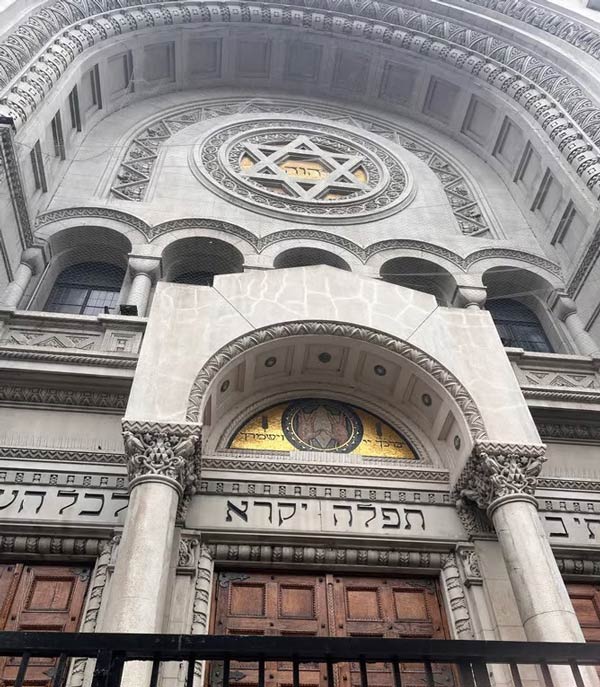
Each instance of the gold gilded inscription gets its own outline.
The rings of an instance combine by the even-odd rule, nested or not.
[[[330,174],[330,170],[325,167],[319,160],[294,160],[292,159],[281,162],[278,166],[290,176],[295,178],[317,180],[326,178]]]

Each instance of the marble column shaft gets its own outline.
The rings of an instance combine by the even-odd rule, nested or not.
[[[160,262],[157,258],[142,258],[130,256],[129,263],[129,269],[132,275],[132,279],[129,291],[124,301],[127,305],[136,305],[139,317],[145,316],[148,308],[149,299],[154,279],[159,270]]]

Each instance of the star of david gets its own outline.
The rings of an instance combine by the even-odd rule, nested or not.
[[[329,193],[334,198],[371,190],[369,184],[355,175],[355,171],[359,168],[365,159],[360,155],[350,155],[321,148],[308,137],[301,134],[287,144],[277,145],[245,143],[246,155],[251,158],[252,164],[242,169],[242,174],[268,188],[282,188],[286,194],[304,200],[326,200]]]

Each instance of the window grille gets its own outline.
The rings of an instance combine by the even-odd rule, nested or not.
[[[118,303],[121,288],[125,273],[121,268],[107,263],[87,263],[78,264],[65,269],[59,276],[51,292],[45,307],[45,311],[89,315],[94,315],[114,312]]]
[[[495,324],[504,347],[516,347],[531,351],[544,352],[553,352],[552,347],[536,315],[525,305],[511,299],[499,299],[487,301],[486,308],[490,313]]]

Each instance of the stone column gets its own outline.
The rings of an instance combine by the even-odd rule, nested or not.
[[[567,295],[563,293],[556,293],[552,295],[551,303],[551,307],[553,311],[566,326],[577,347],[579,353],[583,355],[594,356],[600,356],[600,346],[594,340],[590,334],[586,331],[577,311],[577,307],[574,301]]]
[[[123,421],[124,442],[128,465],[129,487],[130,498],[116,565],[111,583],[105,632],[158,633],[162,631],[168,587],[168,581],[177,513],[194,491],[199,471],[199,451],[200,427],[196,425]],[[122,685],[149,684],[150,664],[133,663],[128,665]]]
[[[150,293],[152,288],[153,282],[159,270],[160,262],[159,258],[130,256],[129,261],[129,269],[132,276],[131,284],[127,295],[124,300],[124,304],[136,306],[138,316],[142,317],[146,315]]]
[[[201,544],[199,549],[194,587],[193,615],[191,629],[191,634],[195,635],[200,634],[206,634],[208,631],[214,567],[214,561],[209,549],[205,544]],[[195,671],[194,683],[193,687],[200,687],[205,683],[204,678],[206,666],[206,662],[202,661],[196,664]]]
[[[537,512],[537,504],[534,494],[538,475],[545,460],[545,445],[518,445],[482,441],[475,445],[474,451],[454,490],[459,498],[471,500],[487,512],[493,523],[506,565],[526,637],[530,641],[585,642],[584,637]],[[560,687],[576,686],[569,668],[556,667],[551,668]]]
[[[30,283],[32,276],[40,271],[45,263],[44,253],[41,247],[32,247],[25,250],[22,254],[20,263],[15,272],[13,281],[8,284],[3,294],[0,302],[5,306],[10,307],[17,308]]]

